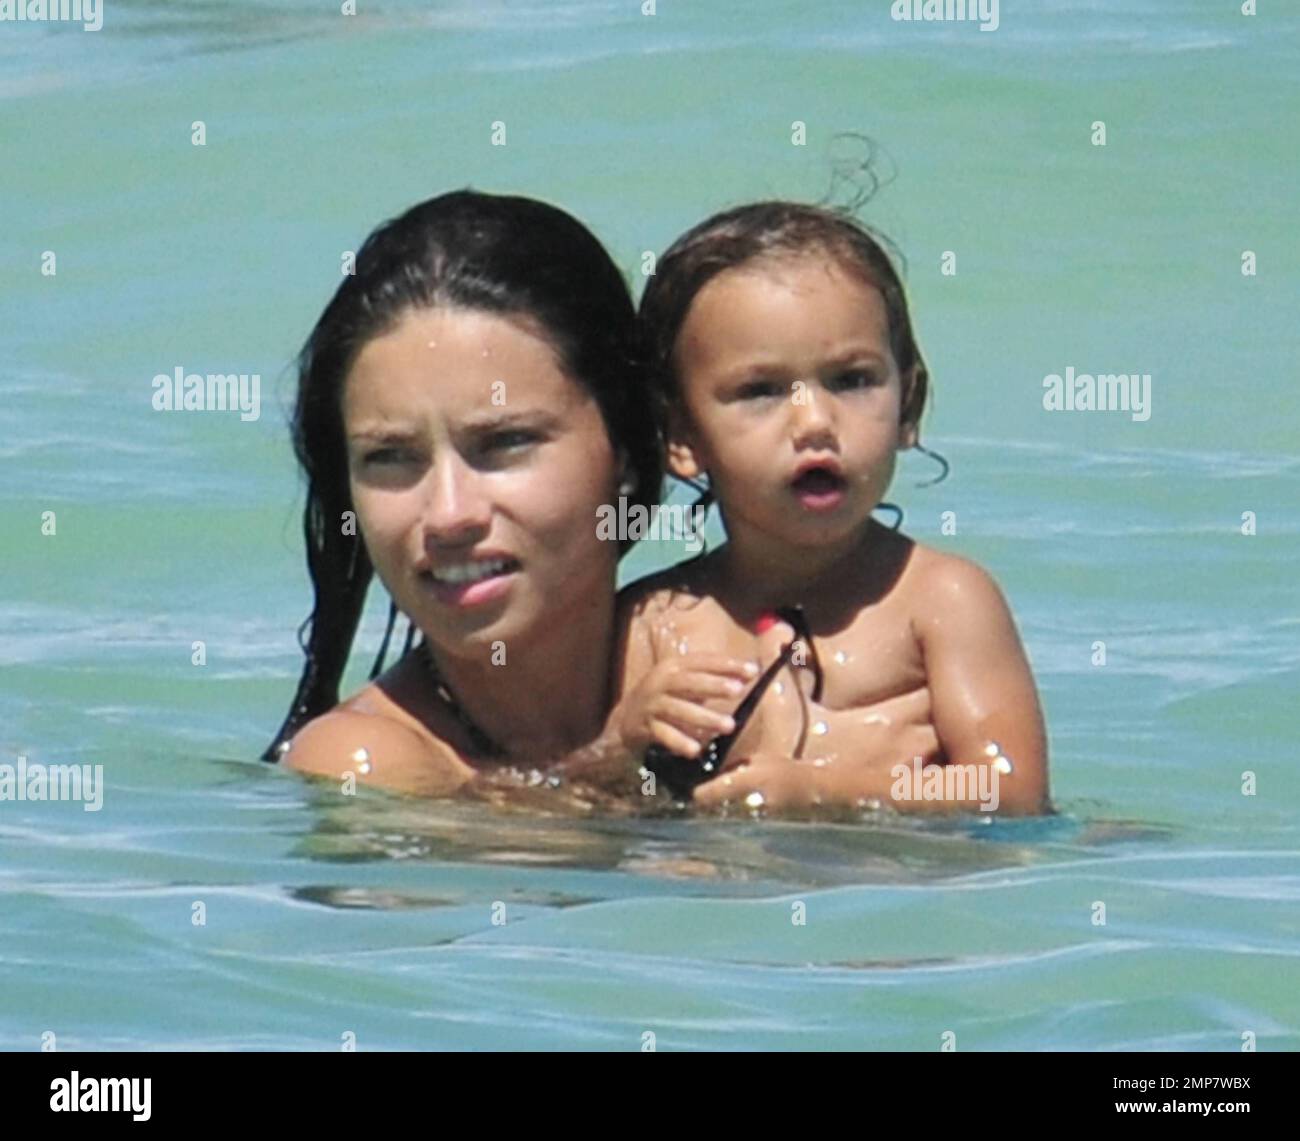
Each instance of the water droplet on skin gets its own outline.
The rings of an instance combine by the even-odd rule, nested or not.
[[[747,795],[744,802],[749,809],[761,809],[765,803],[765,799],[763,795],[760,791],[754,791]]]
[[[812,725],[811,730],[812,733],[819,736],[824,735],[828,732],[828,726],[826,722],[822,721],[817,721]]]
[[[359,748],[353,754],[351,758],[359,772],[364,775],[370,773],[373,767],[371,761],[369,752],[364,748]]]
[[[849,659],[847,654],[842,650],[838,650],[833,656],[833,660],[838,664],[846,664]]]
[[[784,693],[784,683],[778,681],[773,684],[773,690],[776,694],[780,695]]]
[[[1004,775],[1008,775],[1014,770],[1011,761],[1004,755],[999,755],[993,763],[993,767],[1000,773]]]
[[[434,339],[427,342],[427,347],[433,349],[437,347],[437,343]]]
[[[687,640],[683,639],[676,646],[677,653],[680,655],[687,655],[689,652],[689,646]]]
[[[865,717],[863,723],[865,725],[881,725],[887,727],[891,724],[891,719],[882,715],[875,714]]]

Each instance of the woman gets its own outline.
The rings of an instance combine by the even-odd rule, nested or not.
[[[626,284],[598,240],[569,214],[534,200],[462,191],[428,200],[373,232],[319,320],[302,353],[292,436],[309,484],[304,526],[315,599],[305,669],[288,718],[265,756],[305,771],[430,795],[449,793],[482,773],[574,755],[597,739],[607,712],[614,633],[615,569],[625,545],[599,539],[597,509],[625,494],[633,505],[658,502],[662,474],[660,452],[636,359],[634,309]],[[374,571],[394,602],[424,640],[392,668],[336,709],[338,687]],[[391,617],[372,680],[381,667],[393,621]]]

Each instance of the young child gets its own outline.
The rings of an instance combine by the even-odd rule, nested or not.
[[[708,763],[685,782],[698,805],[745,805],[753,810],[890,805],[899,810],[994,810],[1023,815],[1049,812],[1045,727],[1032,675],[1007,604],[989,574],[967,560],[925,547],[871,518],[891,482],[898,451],[915,446],[929,379],[912,331],[904,290],[889,257],[862,226],[833,210],[772,201],[725,211],[687,232],[662,257],[642,299],[641,318],[658,385],[670,471],[685,481],[707,480],[729,537],[720,549],[627,588],[620,600],[619,703],[610,723],[627,753],[663,776]],[[706,749],[706,742],[734,732],[736,705],[770,665],[775,671],[730,750]]]

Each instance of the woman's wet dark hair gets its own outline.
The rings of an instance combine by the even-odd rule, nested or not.
[[[634,489],[628,503],[649,506],[659,502],[662,479],[662,452],[637,351],[635,309],[625,280],[593,233],[565,212],[536,200],[464,190],[429,199],[377,228],[358,251],[354,274],[345,277],[316,324],[298,358],[298,393],[292,423],[293,448],[308,481],[303,533],[316,602],[298,634],[307,661],[288,716],[262,759],[278,761],[283,747],[302,725],[338,704],[339,688],[374,571],[355,524],[345,527],[345,512],[352,512],[342,410],[343,382],[362,347],[414,309],[446,307],[531,318],[552,343],[567,374],[588,389],[599,407],[615,452],[625,457]],[[372,677],[381,670],[396,612],[393,608]]]
[[[759,261],[818,255],[880,292],[884,302],[891,350],[901,375],[912,380],[903,394],[901,421],[919,426],[929,390],[929,374],[914,334],[903,283],[886,248],[887,240],[877,236],[847,209],[778,200],[748,204],[715,214],[679,237],[658,261],[640,302],[641,335],[658,418],[666,428],[667,412],[678,393],[675,359],[676,344],[693,302],[708,282],[723,272]],[[918,445],[918,449],[937,459],[947,471],[946,461]],[[899,513],[899,508],[881,504]]]

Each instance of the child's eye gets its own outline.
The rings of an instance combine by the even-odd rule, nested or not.
[[[831,379],[829,387],[837,391],[848,391],[873,387],[880,383],[880,379],[874,371],[867,369],[850,369],[839,372]]]
[[[737,397],[742,400],[764,399],[786,395],[790,389],[788,385],[773,379],[757,379],[744,383],[737,391]]]

